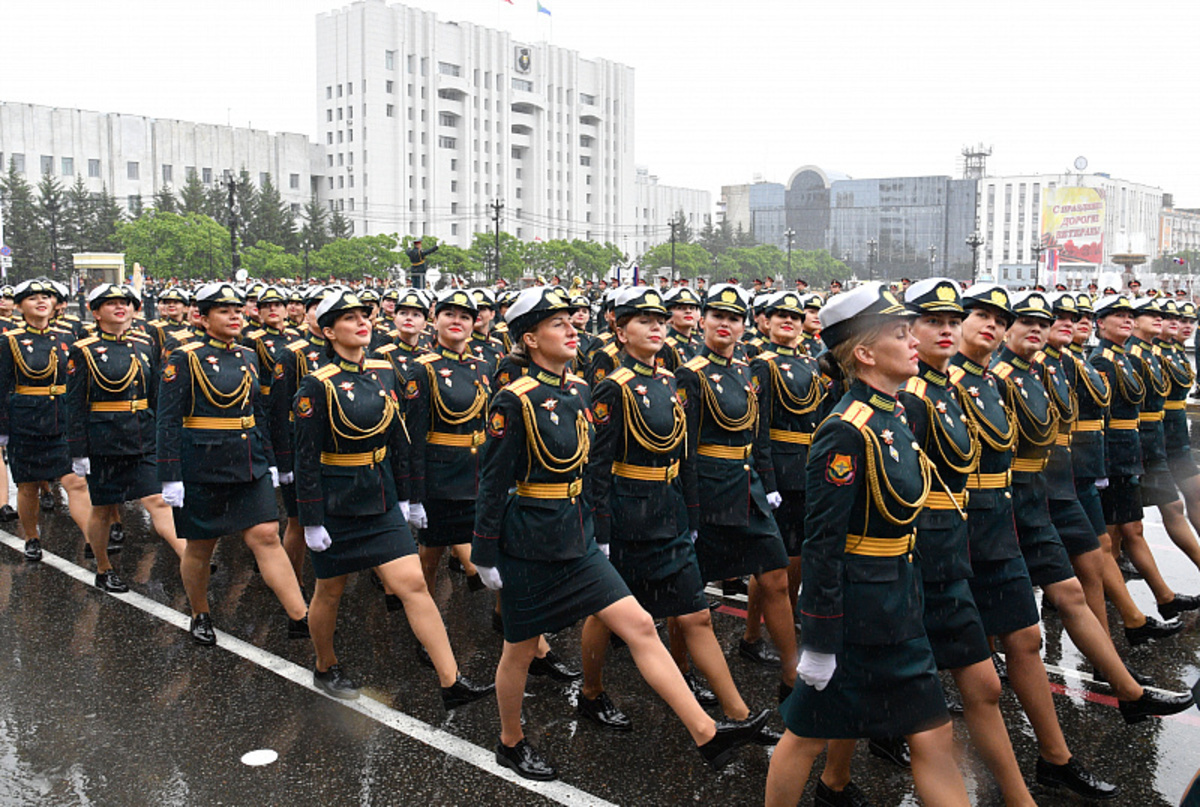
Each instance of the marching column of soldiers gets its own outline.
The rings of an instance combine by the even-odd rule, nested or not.
[[[364,571],[383,592],[389,610],[404,610],[449,711],[495,694],[501,722],[495,761],[527,779],[556,779],[557,765],[525,737],[520,714],[528,674],[583,682],[575,711],[602,731],[635,730],[603,674],[609,647],[627,645],[640,673],[682,723],[707,765],[719,770],[745,745],[772,746],[765,803],[797,805],[817,755],[828,752],[814,795],[816,805],[869,805],[850,768],[855,743],[911,771],[923,802],[942,806],[969,803],[953,749],[950,711],[963,712],[971,741],[1009,805],[1033,804],[998,703],[1004,679],[1016,694],[1037,741],[1036,782],[1094,800],[1115,799],[1121,790],[1072,754],[1057,717],[1043,659],[1036,587],[1131,724],[1187,709],[1192,696],[1165,692],[1118,655],[1105,604],[1114,603],[1129,645],[1170,639],[1200,600],[1166,585],[1143,531],[1144,508],[1158,507],[1170,538],[1200,570],[1200,468],[1192,457],[1185,401],[1197,378],[1185,346],[1198,318],[1192,302],[1026,291],[934,278],[907,285],[901,297],[874,281],[830,297],[782,290],[752,296],[732,282],[704,289],[616,287],[596,297],[541,284],[524,290],[308,287],[213,283],[159,293],[157,320],[140,320],[141,297],[130,285],[102,283],[86,295],[91,324],[65,313],[68,289],[44,277],[0,289],[0,442],[18,500],[0,505],[0,520],[18,522],[30,563],[61,542],[38,523],[60,484],[103,592],[129,592],[113,561],[123,542],[119,506],[140,501],[158,535],[178,556],[196,645],[218,644],[207,596],[217,540],[240,533],[284,612],[288,638],[312,640],[314,685],[332,698],[358,698],[355,678],[333,648],[339,605],[349,575]],[[473,591],[495,591],[494,626],[504,637],[494,682],[478,683],[463,675],[431,590],[446,555]],[[748,617],[737,655],[778,671],[779,732],[768,725],[773,711],[743,700],[713,628],[707,585],[746,591]],[[582,622],[580,668],[557,656],[546,637]],[[1118,564],[1133,565],[1154,593],[1158,616],[1140,611]],[[962,701],[944,692],[937,671],[950,671]]]

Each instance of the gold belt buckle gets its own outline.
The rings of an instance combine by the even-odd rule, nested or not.
[[[573,497],[578,496],[582,490],[582,480],[575,480],[568,484],[567,487],[568,496]]]
[[[240,419],[241,428],[248,429],[252,427],[253,423],[253,416],[245,416]]]
[[[373,462],[376,464],[380,463],[385,458],[386,454],[386,447],[381,447],[374,450],[372,454]]]
[[[471,447],[477,447],[483,445],[485,441],[485,434],[482,430],[478,431],[472,432],[471,437]]]

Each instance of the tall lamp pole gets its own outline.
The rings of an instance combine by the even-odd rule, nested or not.
[[[978,276],[978,249],[985,242],[977,229],[967,237],[965,243],[972,249],[972,283],[977,282]]]
[[[784,233],[787,244],[787,267],[788,279],[791,280],[791,274],[792,266],[791,257],[795,234],[794,229],[789,227]]]
[[[877,240],[872,238],[867,241],[868,253],[868,281],[874,281],[874,266],[877,256],[877,250],[878,244]]]
[[[1031,242],[1030,249],[1033,254],[1034,260],[1034,269],[1033,276],[1035,285],[1040,282],[1039,274],[1040,270],[1040,262],[1042,254],[1049,248],[1041,244],[1040,240],[1035,237]],[[1051,282],[1048,276],[1046,279],[1047,286]]]
[[[929,255],[929,277],[933,277],[935,273],[935,268],[937,249],[936,245],[931,245],[928,247]]]

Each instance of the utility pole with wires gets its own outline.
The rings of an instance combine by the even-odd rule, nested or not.
[[[494,259],[494,268],[493,285],[497,282],[500,277],[500,228],[501,212],[504,207],[504,203],[500,200],[496,199],[489,205],[492,210],[492,217],[495,224]]]

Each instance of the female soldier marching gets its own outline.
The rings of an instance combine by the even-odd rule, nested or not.
[[[412,443],[412,501],[409,522],[420,531],[420,557],[427,588],[433,592],[439,562],[447,547],[464,563],[471,591],[484,588],[469,561],[480,465],[480,451],[485,439],[484,424],[490,391],[486,361],[473,347],[472,331],[478,312],[474,295],[464,290],[455,290],[445,294],[438,303],[434,319],[437,340],[432,351],[417,358],[405,382],[406,420]]]
[[[596,513],[596,539],[641,604],[655,619],[668,618],[675,622],[698,667],[709,682],[726,716],[739,721],[751,715],[735,686],[715,635],[693,544],[678,466],[684,453],[685,420],[672,373],[654,365],[665,338],[667,312],[657,291],[630,287],[617,298],[615,308],[615,343],[620,344],[619,367],[597,386],[593,406],[596,440],[588,466]],[[610,633],[601,620],[590,616],[583,629],[584,682],[577,709],[581,715],[603,726],[626,732],[633,725],[607,697],[600,678]],[[764,729],[758,739],[765,745],[779,737]],[[690,673],[685,675],[694,691],[698,686]]]
[[[916,342],[907,331],[911,313],[880,283],[868,283],[836,298],[822,309],[823,339],[850,388],[815,434],[807,470],[809,515],[806,524],[801,612],[804,647],[798,671],[802,681],[781,708],[788,729],[772,757],[765,790],[768,807],[797,805],[814,760],[830,739],[907,736],[912,750],[912,768],[920,797],[930,805],[968,805],[968,796],[953,757],[953,736],[932,652],[921,618],[920,577],[913,562],[913,524],[931,489],[931,469],[897,407],[895,392],[917,370]]]
[[[747,364],[734,356],[744,329],[747,302],[743,291],[732,284],[716,284],[704,302],[704,346],[696,357],[682,365],[678,371],[679,393],[687,418],[687,443],[690,448],[682,469],[688,504],[697,514],[692,523],[698,525],[697,555],[705,581],[753,575],[769,635],[781,653],[780,701],[790,692],[795,679],[796,649],[794,619],[787,589],[788,556],[771,512],[782,500],[777,490],[765,491],[759,474],[750,463],[753,453],[758,452],[757,466],[764,469],[769,430],[760,423],[758,401]]]
[[[497,392],[492,403],[471,558],[487,586],[501,590],[505,644],[495,679],[502,726],[495,761],[530,779],[554,779],[558,772],[525,738],[521,723],[521,709],[527,672],[543,632],[560,630],[593,613],[626,641],[643,675],[683,721],[706,761],[717,768],[725,763],[735,747],[753,741],[770,714],[766,711],[746,722],[716,723],[703,711],[655,631],[653,619],[634,600],[624,582],[596,545],[584,477],[591,439],[588,386],[578,377],[564,372],[577,350],[576,332],[570,322],[571,302],[559,288],[534,287],[523,291],[506,314],[517,352],[529,356],[528,374]]]
[[[373,333],[364,304],[350,291],[337,291],[327,296],[316,308],[316,321],[328,343],[327,364],[302,379],[294,407],[296,415],[295,468],[300,518],[317,582],[310,612],[310,629],[316,652],[314,684],[331,696],[348,699],[358,697],[357,688],[338,663],[332,646],[338,607],[348,573],[374,568],[390,591],[403,600],[411,628],[429,654],[440,680],[443,704],[448,711],[489,694],[492,686],[477,686],[459,674],[440,615],[426,587],[414,543],[404,520],[410,447],[400,415],[396,377],[388,361],[365,358]]]

